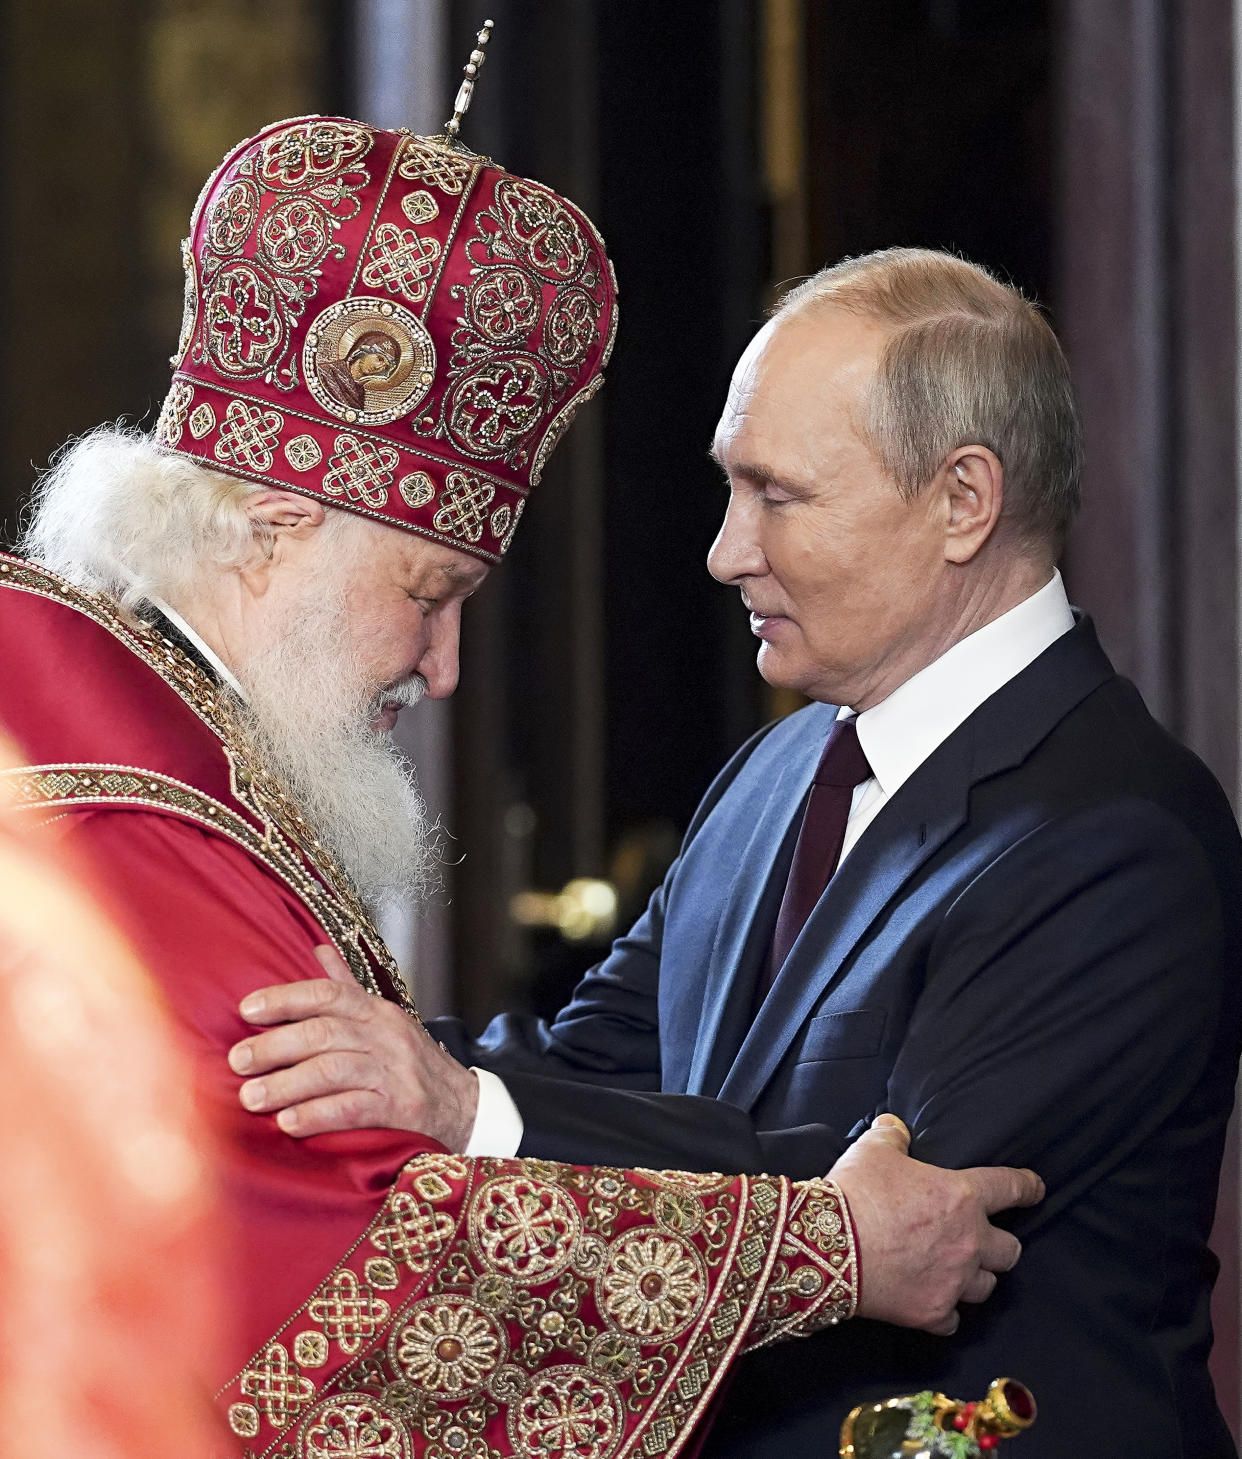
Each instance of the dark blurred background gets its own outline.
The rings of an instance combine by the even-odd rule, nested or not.
[[[741,607],[703,568],[725,497],[706,452],[734,361],[783,284],[845,254],[897,243],[955,248],[1043,300],[1071,353],[1085,416],[1089,457],[1085,508],[1063,565],[1074,600],[1095,615],[1105,646],[1167,724],[1205,758],[1232,794],[1239,784],[1235,19],[1229,0],[443,0],[9,0],[3,58],[6,348],[0,357],[5,411],[0,506],[10,532],[36,470],[68,436],[119,415],[154,423],[182,308],[178,246],[199,186],[228,146],[277,117],[324,110],[427,132],[442,126],[478,24],[498,23],[464,135],[473,148],[564,191],[592,214],[608,242],[621,283],[622,324],[608,385],[554,458],[508,561],[468,610],[461,690],[448,706],[424,706],[404,730],[431,802],[452,837],[442,901],[389,929],[429,1011],[455,1007],[476,1023],[503,1005],[552,1009],[657,881],[710,777],[749,731],[792,706],[762,686]],[[1223,1406],[1237,1420],[1236,1162],[1227,1173],[1220,1359]]]

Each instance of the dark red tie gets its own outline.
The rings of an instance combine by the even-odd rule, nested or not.
[[[837,720],[829,733],[812,784],[775,929],[768,978],[774,979],[835,870],[841,854],[854,789],[873,775],[859,742],[854,718]]]

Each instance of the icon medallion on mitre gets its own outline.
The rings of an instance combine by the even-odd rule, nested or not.
[[[303,375],[315,399],[329,412],[347,422],[374,425],[387,423],[415,410],[426,396],[435,380],[436,351],[430,334],[418,318],[400,305],[371,296],[354,296],[328,307],[314,322],[306,338],[303,354]]]

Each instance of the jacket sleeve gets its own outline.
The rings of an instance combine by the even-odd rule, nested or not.
[[[890,1079],[886,1107],[906,1119],[913,1132],[912,1154],[948,1167],[993,1163],[1033,1166],[1045,1180],[1050,1194],[1042,1205],[1019,1219],[1026,1232],[1042,1225],[1159,1129],[1200,1084],[1217,1038],[1234,1039],[1234,1014],[1222,1018],[1230,975],[1224,964],[1221,893],[1202,847],[1177,820],[1152,805],[1135,801],[1052,819],[1031,832],[982,872],[949,909],[931,951],[927,981]],[[1209,1139],[1223,1112],[1203,1107],[1200,1138]]]
[[[510,1013],[499,1016],[476,1038],[471,1038],[458,1019],[433,1020],[431,1030],[460,1062],[485,1068],[501,1076],[521,1115],[525,1131],[519,1154],[580,1163],[594,1161],[696,1170],[774,1171],[806,1177],[829,1170],[848,1144],[844,1134],[824,1123],[785,1129],[760,1129],[742,1109],[709,1097],[661,1092],[659,1003],[665,908],[677,892],[679,858],[633,928],[615,943],[608,957],[585,975],[567,1005],[550,1021]],[[699,807],[685,839],[688,846],[770,726],[746,743],[718,776]]]

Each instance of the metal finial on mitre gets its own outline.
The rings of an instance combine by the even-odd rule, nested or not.
[[[458,144],[461,122],[471,103],[476,79],[485,59],[485,48],[495,23],[488,18],[476,36],[477,46],[471,53],[464,70],[464,77],[454,102],[454,115],[445,125],[445,137],[452,144]]]

